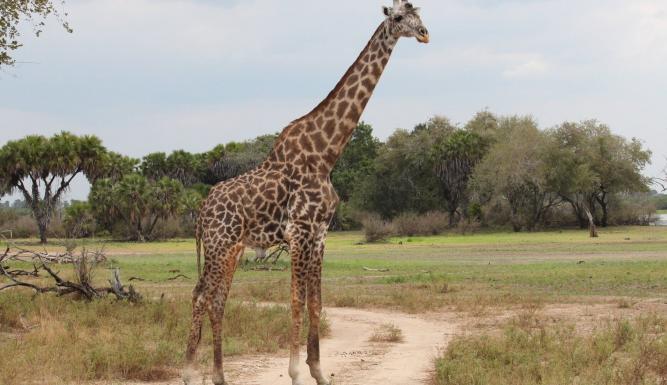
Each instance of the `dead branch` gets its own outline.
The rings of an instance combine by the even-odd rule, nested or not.
[[[276,247],[269,253],[268,250],[270,249],[255,248],[256,258],[255,256],[254,262],[259,263],[271,263],[275,264],[282,255],[284,253],[289,253],[289,246],[283,243]]]
[[[132,302],[140,301],[141,297],[130,284],[127,289],[121,284],[118,269],[114,269],[110,287],[96,288],[92,285],[93,272],[99,262],[107,259],[101,251],[89,252],[84,249],[79,256],[75,256],[70,248],[65,254],[50,255],[36,252],[18,247],[8,242],[5,252],[0,257],[0,276],[8,279],[10,283],[0,287],[0,291],[15,287],[24,287],[32,289],[39,293],[53,292],[60,296],[76,293],[88,301],[101,298],[107,294],[114,294],[117,299],[128,300]],[[43,286],[19,280],[18,276],[39,276],[39,270],[45,271],[55,282],[55,286]],[[65,280],[50,265],[64,263],[63,260],[73,265],[76,276],[76,282]],[[27,272],[23,270],[10,270],[4,265],[11,261],[26,262],[25,258],[29,258],[33,265],[33,272]]]
[[[588,218],[589,224],[589,237],[594,238],[598,237],[598,234],[594,219],[589,209],[585,207],[586,214]]]
[[[170,281],[175,280],[179,278],[190,279],[190,278],[182,274],[179,274],[175,276],[170,278],[167,278],[166,281]]]
[[[262,265],[258,266],[255,266],[247,270],[254,271],[286,271],[287,267],[286,266],[282,267],[278,267],[270,265]]]
[[[385,268],[381,268],[377,269],[365,267],[363,267],[364,272],[365,271],[374,272],[389,272],[390,270],[391,269]]]

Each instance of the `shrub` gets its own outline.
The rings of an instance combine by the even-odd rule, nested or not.
[[[37,225],[35,221],[32,217],[28,216],[19,216],[14,219],[9,221],[8,221],[0,227],[0,231],[11,230],[13,238],[28,238],[36,236],[39,233]]]
[[[394,343],[403,342],[404,338],[401,329],[395,326],[394,324],[388,323],[389,324],[384,324],[377,328],[374,333],[369,339],[370,342],[381,342]]]
[[[418,214],[410,212],[401,214],[393,220],[393,226],[397,235],[405,236],[426,235],[436,235],[442,233],[447,229],[449,222],[449,216],[445,213],[434,211],[423,214]]]
[[[89,204],[87,202],[73,201],[71,205],[65,208],[63,223],[67,238],[75,238],[90,237],[95,233],[96,227],[96,222]]]
[[[168,239],[182,237],[187,236],[189,232],[186,232],[184,223],[180,220],[176,218],[171,217],[166,220],[159,221],[156,225],[152,235],[151,239]],[[194,231],[192,231],[192,232],[194,236]]]
[[[609,225],[649,225],[655,221],[656,205],[647,195],[641,194],[633,194],[628,196],[616,197],[611,201],[611,207],[609,213]]]
[[[349,203],[345,202],[341,202],[338,206],[336,210],[335,216],[331,224],[330,229],[336,231],[358,230],[362,228],[362,225],[359,220],[360,215]]]
[[[457,232],[463,235],[476,233],[480,228],[481,226],[480,222],[475,220],[471,220],[463,219],[457,224]]]
[[[401,214],[395,218],[392,222],[397,235],[404,236],[408,236],[421,235],[423,230],[421,227],[420,217],[416,213],[412,212],[407,212]]]
[[[365,237],[366,241],[371,243],[376,242],[383,241],[387,239],[392,235],[393,231],[391,223],[384,220],[377,214],[366,214],[362,220],[362,224]]]

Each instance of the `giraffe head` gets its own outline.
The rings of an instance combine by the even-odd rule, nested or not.
[[[397,38],[402,37],[414,37],[421,43],[429,43],[429,34],[419,15],[420,8],[414,7],[408,0],[394,0],[394,7],[383,7],[383,12],[387,19],[388,27],[393,36]]]

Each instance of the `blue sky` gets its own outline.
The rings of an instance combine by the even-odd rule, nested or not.
[[[52,22],[39,40],[29,35],[30,27],[25,25],[24,47],[14,55],[20,63],[0,72],[0,142],[36,133],[48,135],[63,130],[100,136],[109,149],[137,157],[156,151],[206,151],[218,143],[251,138],[261,134],[279,131],[290,121],[306,113],[324,97],[355,58],[382,19],[381,2],[352,0],[327,1],[287,0],[200,1],[172,0],[67,0],[66,7],[74,33],[69,35]],[[641,138],[654,153],[654,163],[645,173],[655,177],[667,162],[665,139],[667,132],[667,3],[663,0],[415,0],[431,33],[431,45],[422,45],[413,40],[401,40],[362,119],[372,124],[378,137],[384,139],[399,127],[408,128],[437,114],[462,124],[483,107],[500,114],[532,114],[544,128],[569,120],[598,119],[623,136]],[[71,192],[70,198],[84,198],[88,190],[83,177]]]

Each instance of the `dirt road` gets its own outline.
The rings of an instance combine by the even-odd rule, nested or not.
[[[331,323],[331,336],[321,341],[322,365],[326,374],[333,374],[333,385],[416,385],[424,383],[428,378],[433,366],[433,361],[439,349],[443,348],[454,331],[456,326],[453,322],[436,321],[425,319],[417,315],[379,311],[372,311],[344,308],[330,308],[325,311]],[[291,385],[291,378],[287,375],[288,361],[288,353],[275,356],[246,356],[227,359],[225,363],[226,378],[231,385]],[[390,323],[401,329],[405,341],[398,343],[379,343],[369,342],[370,337],[380,325]],[[300,378],[304,385],[316,384],[310,376],[303,351]],[[210,379],[200,378],[194,384],[211,384]],[[179,381],[173,381],[168,385],[177,385]]]

